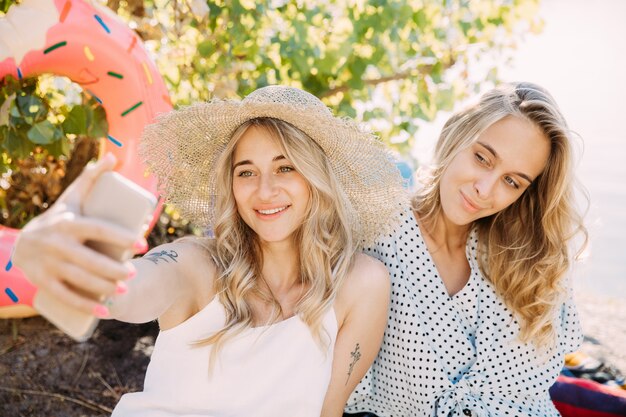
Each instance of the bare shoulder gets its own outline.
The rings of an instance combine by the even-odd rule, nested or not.
[[[177,263],[184,266],[188,261],[198,261],[199,259],[206,258],[211,266],[213,263],[210,256],[212,245],[208,243],[208,239],[190,236],[179,239],[173,242],[160,245],[151,249],[144,255],[142,259],[151,261],[155,264],[164,263]]]
[[[354,263],[346,280],[346,286],[354,286],[353,290],[360,288],[365,290],[370,287],[376,289],[387,288],[389,285],[389,274],[387,269],[382,262],[368,255],[361,253],[356,255]]]
[[[152,267],[160,269],[159,273],[168,273],[176,274],[191,294],[203,294],[212,293],[213,283],[217,272],[217,268],[212,256],[212,244],[208,239],[195,237],[185,237],[174,242],[161,245],[152,249],[141,258],[142,260],[150,263]]]
[[[335,305],[338,317],[347,317],[357,304],[385,305],[389,302],[390,294],[390,285],[389,272],[382,262],[374,258],[364,254],[358,254],[350,271],[338,293]]]
[[[170,244],[162,250],[166,252],[169,251],[175,252],[178,256],[178,260],[182,272],[188,280],[192,280],[196,287],[202,287],[208,284],[212,287],[213,281],[217,272],[217,267],[213,258],[214,250],[213,241],[209,239],[196,237],[185,237]],[[196,288],[201,290],[204,288]]]
[[[158,318],[161,329],[171,328],[181,323],[199,311],[211,301],[215,294],[214,284],[217,274],[217,268],[212,256],[211,245],[206,243],[204,238],[187,237],[173,242],[155,247],[142,257],[136,264],[139,273],[145,276],[147,281],[153,282],[150,287],[159,287],[154,292],[142,291],[150,298],[150,302],[160,307],[153,312]]]

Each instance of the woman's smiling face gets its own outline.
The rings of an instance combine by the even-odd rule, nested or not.
[[[309,184],[287,158],[278,141],[272,137],[266,130],[255,127],[249,127],[239,140],[233,155],[233,181],[232,188],[239,215],[244,221],[259,237],[262,242],[278,242],[290,239],[306,218],[310,196]]]
[[[440,185],[441,204],[444,218],[452,224],[459,226],[469,225],[474,221],[501,211],[517,200],[545,168],[550,153],[550,145],[548,140],[538,127],[528,120],[514,116],[507,116],[493,124],[480,134],[477,140],[467,148],[460,151],[453,159],[442,175]]]

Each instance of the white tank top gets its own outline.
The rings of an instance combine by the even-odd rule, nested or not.
[[[201,417],[274,417],[279,416],[302,417],[319,417],[330,380],[334,346],[338,330],[338,326],[333,307],[323,316],[322,335],[328,346],[324,351],[315,340],[306,324],[297,315],[272,325],[252,328],[225,342],[219,352],[213,370],[209,374],[209,358],[212,346],[195,347],[191,344],[222,328],[225,322],[225,310],[216,296],[205,308],[176,327],[163,331],[158,335],[146,374],[143,392],[125,394],[113,411],[113,417],[171,417],[176,416]]]

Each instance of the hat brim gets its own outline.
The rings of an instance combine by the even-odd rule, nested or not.
[[[236,129],[248,120],[259,118],[273,118],[287,122],[304,132],[320,146],[326,155],[335,175],[341,184],[355,211],[354,216],[353,233],[370,245],[380,234],[387,233],[396,225],[400,213],[408,199],[401,175],[395,164],[391,154],[375,135],[351,120],[334,117],[326,107],[320,108],[273,102],[253,102],[222,100],[214,100],[210,102],[196,104],[159,116],[154,124],[146,126],[140,148],[140,152],[149,169],[159,180],[160,189],[167,201],[175,206],[185,218],[202,227],[210,227],[215,221],[214,204],[217,198],[215,167]]]

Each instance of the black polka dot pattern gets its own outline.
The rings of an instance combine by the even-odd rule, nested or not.
[[[419,228],[411,212],[403,213],[403,223],[396,232],[365,252],[383,261],[389,270],[392,281],[392,293],[387,327],[380,351],[373,365],[351,396],[345,411],[349,413],[371,412],[380,417],[438,416],[523,416],[544,417],[559,416],[548,395],[548,390],[561,370],[564,354],[577,348],[583,339],[576,311],[570,297],[554,321],[560,331],[557,345],[540,352],[532,345],[518,341],[519,326],[491,285],[481,274],[476,260],[477,234],[473,231],[468,238],[466,254],[471,268],[470,282],[457,295],[449,296],[421,237]]]

